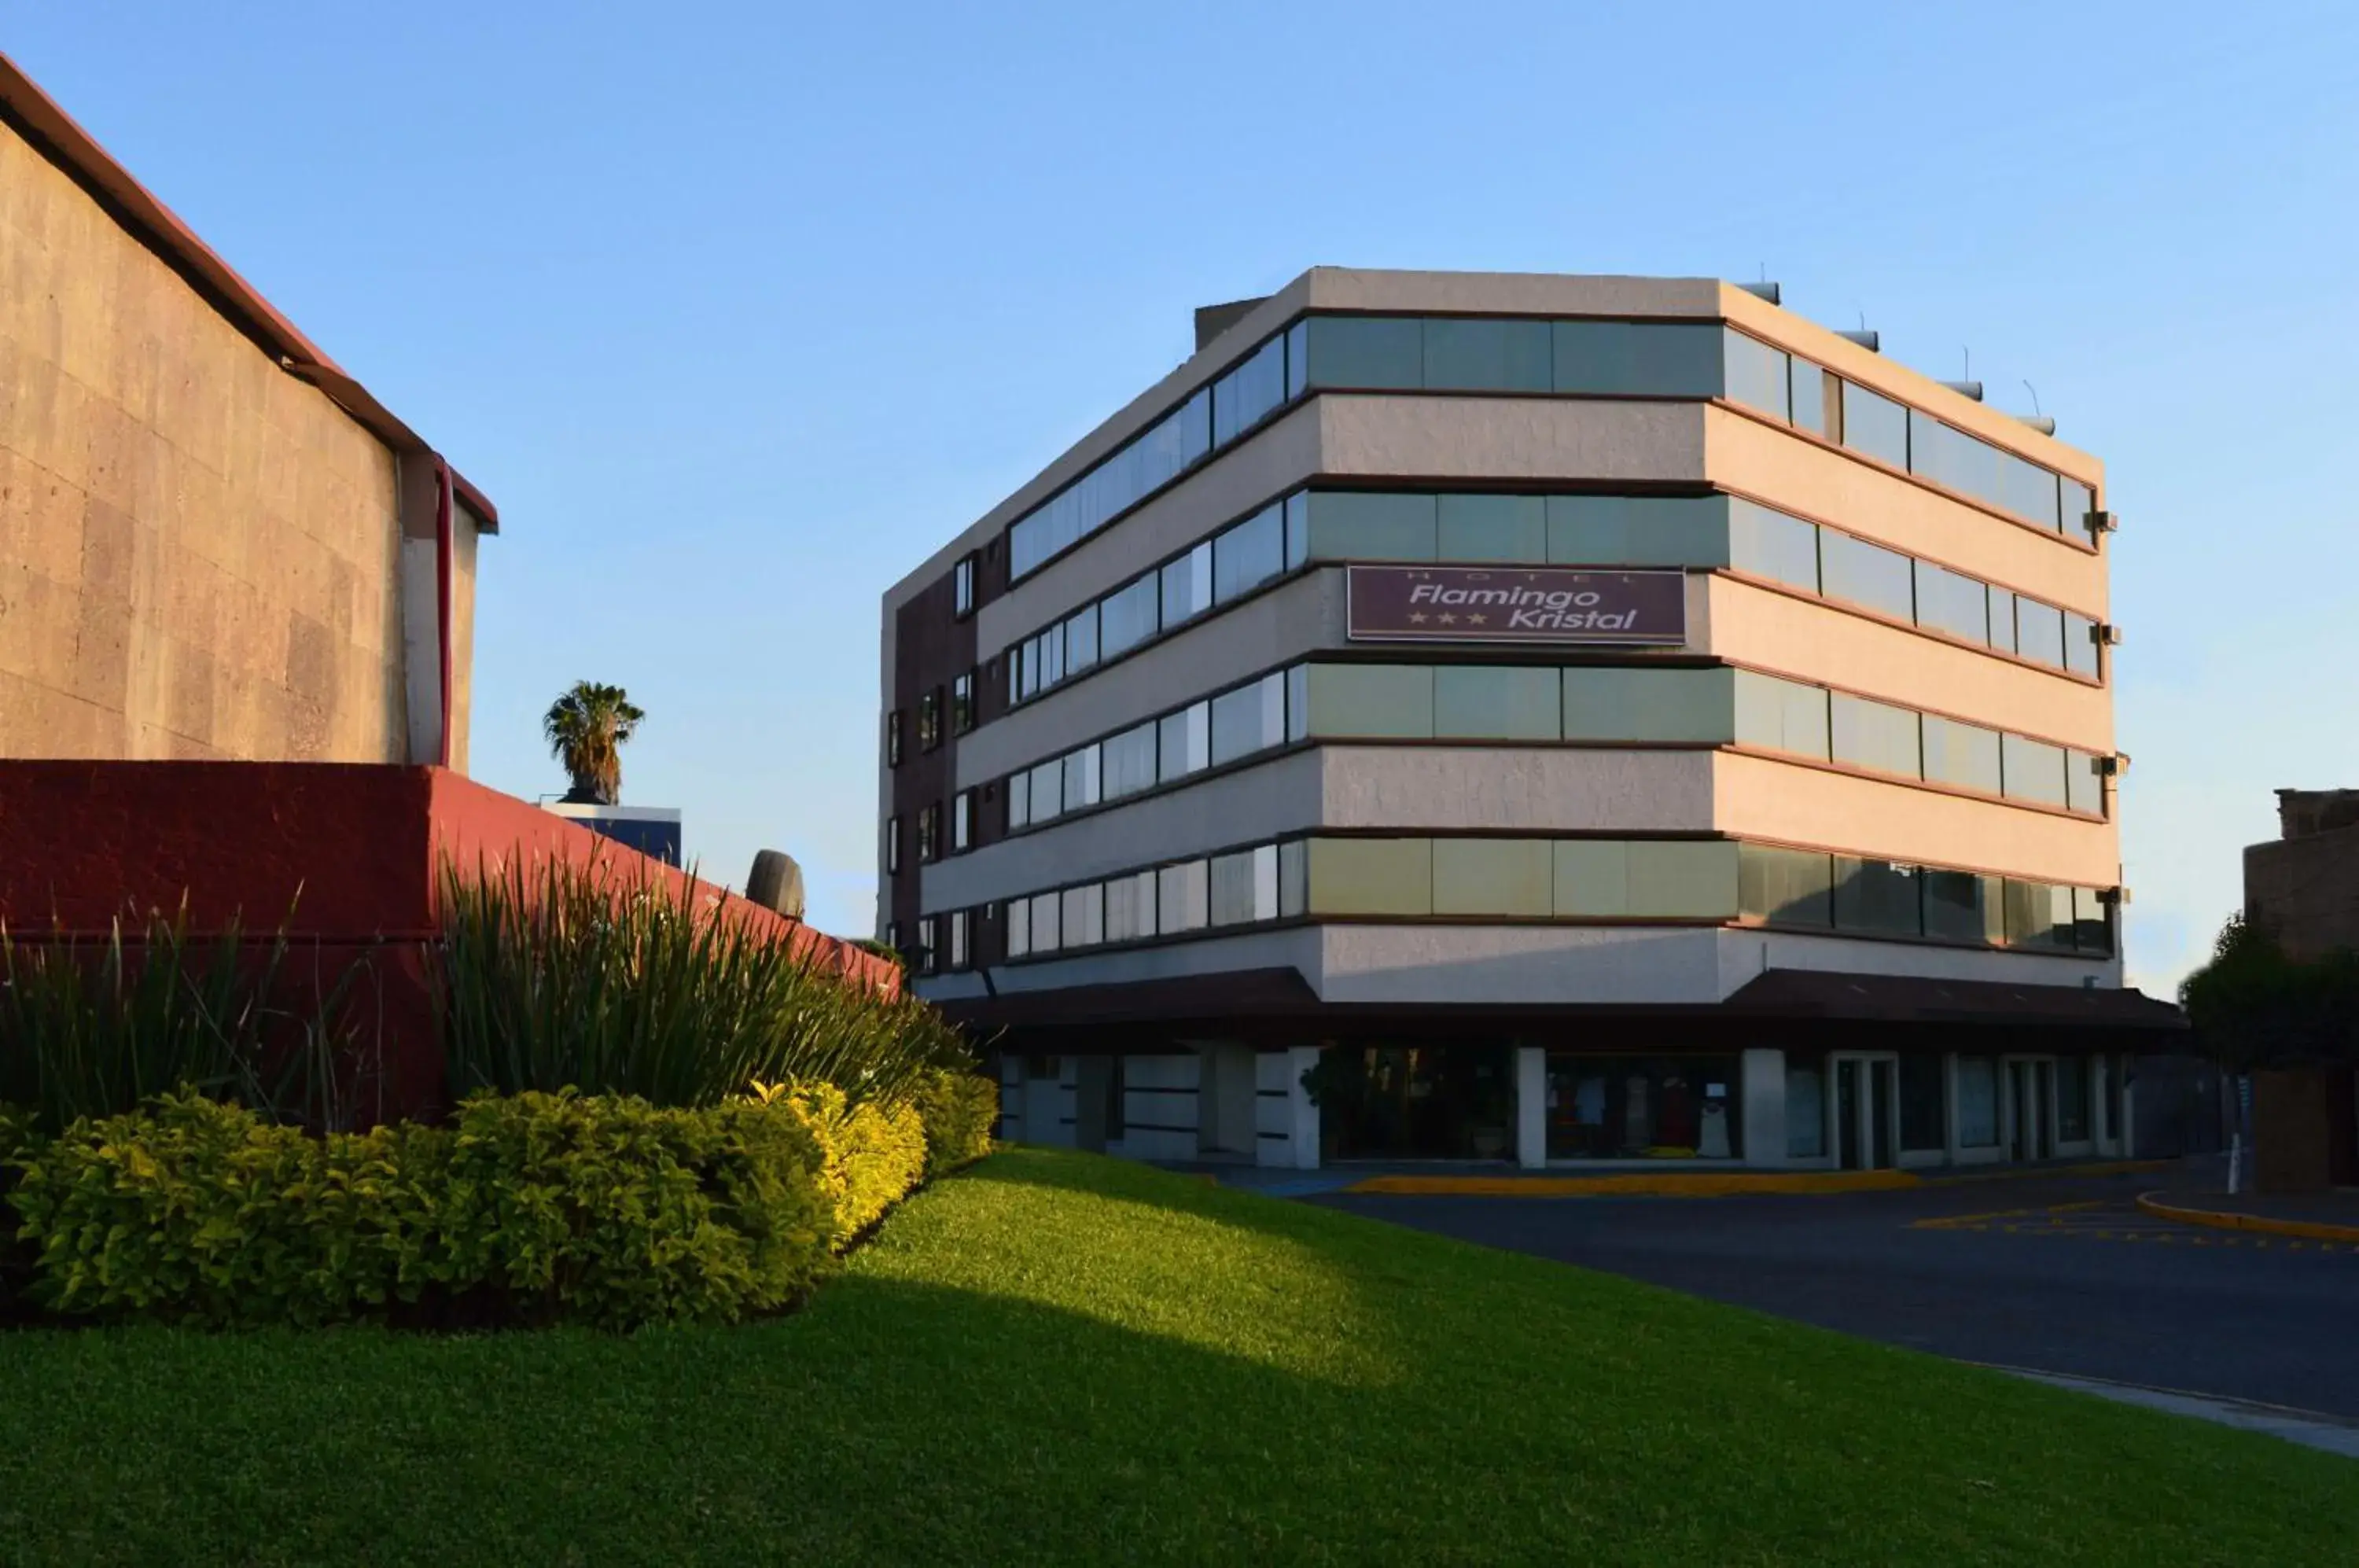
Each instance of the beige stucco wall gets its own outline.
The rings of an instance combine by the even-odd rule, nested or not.
[[[34,148],[0,128],[0,756],[386,760],[405,759],[395,460],[386,447],[313,387],[288,375]]]
[[[1699,635],[1690,608],[1690,640],[1722,659],[2103,754],[2113,750],[2112,696],[2107,689],[2036,666],[2013,660],[1716,573],[1693,579],[1706,587],[1706,622]]]

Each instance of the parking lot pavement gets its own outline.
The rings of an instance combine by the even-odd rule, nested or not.
[[[1304,1201],[1625,1276],[1869,1338],[1984,1363],[2359,1417],[2359,1255],[2351,1248],[2203,1230],[2139,1214],[2134,1201],[2151,1177],[2043,1178],[1834,1196],[1703,1199],[1513,1199],[1321,1193]]]

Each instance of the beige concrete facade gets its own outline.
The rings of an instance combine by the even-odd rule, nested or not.
[[[2088,889],[2114,889],[2121,871],[2110,788],[2104,816],[1729,744],[1616,745],[1613,741],[1318,740],[1062,818],[913,868],[921,913],[972,909],[1134,869],[1307,834],[1486,836],[1509,840],[1716,837]],[[1734,496],[2107,625],[2111,619],[2104,539],[2042,527],[1723,397],[1315,389],[1021,579],[981,596],[971,627],[979,670],[1012,646],[1298,489]],[[1267,672],[1300,662],[1666,664],[1745,669],[2107,758],[2115,751],[2109,650],[2098,679],[1725,567],[1688,565],[1687,641],[1678,648],[1375,647],[1348,637],[1343,567],[1315,553],[1306,566],[955,736],[943,775],[984,812],[995,781]],[[1175,945],[1034,960],[1010,967],[1002,983],[1028,991],[1212,973],[1284,952],[1327,1001],[1716,1001],[1767,969],[1815,969],[2065,986],[2120,985],[2119,953],[2020,950],[1764,926],[1746,915],[1718,931],[1500,918],[1493,924],[1319,924],[1319,939],[1209,931]],[[1742,290],[1711,280],[1360,272],[1319,268],[1267,299],[968,529],[886,595],[886,679],[898,675],[892,616],[966,553],[989,551],[1006,530],[1304,312],[1721,321],[2080,484],[2104,497],[2097,460]]]
[[[407,687],[417,659],[406,647],[405,621],[431,623],[427,643],[439,665],[442,637],[451,640],[451,762],[463,768],[473,637],[474,528],[453,527],[447,617],[429,596],[404,604],[404,464],[441,465],[419,442],[390,441],[353,409],[382,410],[291,334],[286,360],[349,389],[342,400],[283,366],[256,334],[285,325],[253,296],[195,286],[192,268],[229,272],[8,66],[0,77],[14,120],[0,115],[0,757],[419,761]],[[147,221],[94,195],[93,183],[147,203]],[[20,127],[49,125],[55,140]]]

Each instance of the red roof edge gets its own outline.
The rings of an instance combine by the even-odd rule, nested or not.
[[[430,453],[428,443],[352,378],[104,149],[6,55],[0,51],[0,120],[18,127],[31,145],[91,192],[130,234],[187,280],[208,303],[272,356],[282,368],[314,386],[356,421],[400,454]],[[482,511],[490,531],[497,531],[497,512],[474,486],[458,478],[462,493]]]

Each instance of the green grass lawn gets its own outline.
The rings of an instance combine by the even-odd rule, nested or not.
[[[0,1334],[0,1563],[2090,1563],[2348,1564],[2359,1557],[2359,1466],[2275,1441],[2124,1407],[1576,1271],[1084,1155],[1007,1152],[911,1200],[801,1315],[734,1330],[432,1339],[361,1332],[206,1337],[158,1331]]]

